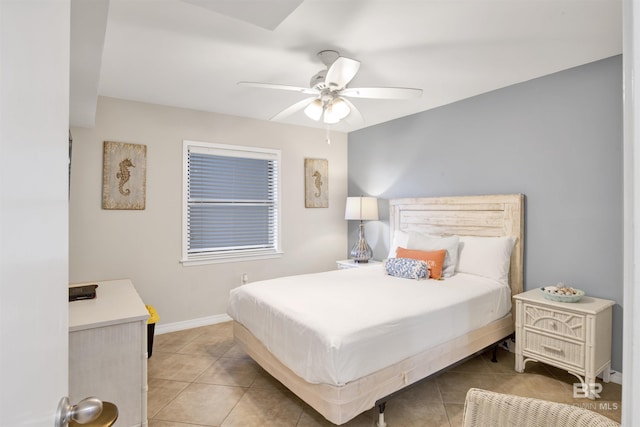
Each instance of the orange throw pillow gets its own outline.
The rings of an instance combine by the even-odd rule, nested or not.
[[[396,251],[396,256],[399,258],[407,258],[426,261],[430,270],[430,278],[437,279],[441,279],[443,265],[446,254],[446,250],[445,249],[433,251],[412,250],[398,247]]]

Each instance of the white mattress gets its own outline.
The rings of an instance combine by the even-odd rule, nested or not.
[[[277,358],[303,379],[311,383],[322,383],[340,386],[492,322],[506,315],[511,309],[510,290],[507,285],[477,276],[460,273],[441,281],[404,279],[386,275],[380,265],[287,277],[251,283],[231,290],[228,312],[232,318],[243,325]]]

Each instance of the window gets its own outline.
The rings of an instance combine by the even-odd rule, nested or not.
[[[234,146],[190,141],[183,142],[184,167],[183,246],[183,264],[234,260],[240,258],[261,258],[277,256],[280,252],[279,225],[279,178],[280,150]]]

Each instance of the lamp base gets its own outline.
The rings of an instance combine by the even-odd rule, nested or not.
[[[370,248],[365,239],[364,232],[364,225],[362,221],[360,221],[359,236],[358,240],[352,248],[350,254],[353,259],[355,263],[368,263],[369,259],[371,259],[373,255],[372,249]]]

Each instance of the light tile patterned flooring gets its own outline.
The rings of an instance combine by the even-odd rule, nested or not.
[[[206,426],[238,427],[267,426],[293,426],[304,427],[332,425],[263,370],[233,343],[231,322],[218,324],[155,336],[152,356],[148,361],[148,407],[149,427],[183,427]],[[384,418],[390,427],[421,426],[461,426],[465,394],[472,387],[572,404],[593,409],[619,422],[621,414],[621,386],[613,383],[605,384],[599,400],[572,399],[573,384],[577,379],[567,373],[540,363],[528,363],[524,374],[514,372],[514,355],[501,349],[498,355],[498,363],[490,362],[490,352],[480,355],[432,379],[403,392],[387,402]],[[371,409],[343,425],[351,427],[374,427],[378,417],[376,409]]]

